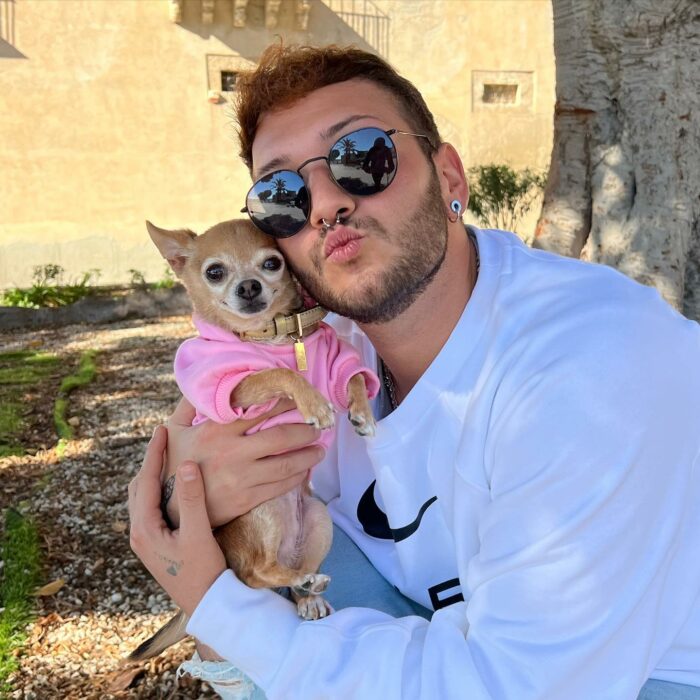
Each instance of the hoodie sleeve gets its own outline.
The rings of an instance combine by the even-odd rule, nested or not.
[[[252,406],[246,409],[231,406],[231,395],[239,383],[249,375],[271,367],[268,361],[258,353],[248,352],[242,347],[231,348],[228,343],[197,337],[185,341],[179,348],[176,355],[174,368],[176,381],[185,398],[194,406],[199,414],[219,423],[228,423],[240,418],[253,418],[267,411],[276,403],[276,399],[261,405]]]
[[[329,396],[333,402],[344,410],[348,409],[348,383],[353,376],[361,373],[364,377],[368,395],[371,400],[379,393],[380,383],[376,373],[362,364],[359,354],[350,344],[339,338],[330,326],[324,326],[325,340],[327,344]]]

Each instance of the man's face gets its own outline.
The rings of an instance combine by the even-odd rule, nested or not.
[[[425,288],[444,260],[447,238],[447,217],[436,172],[422,150],[417,137],[397,134],[392,137],[396,145],[398,166],[394,180],[383,192],[369,196],[351,196],[335,183],[325,161],[317,160],[305,166],[301,171],[311,196],[311,212],[306,226],[294,236],[279,241],[280,246],[301,282],[315,299],[327,308],[362,323],[387,322],[405,310]],[[352,131],[372,126],[387,130],[415,131],[401,116],[390,95],[370,81],[354,80],[321,88],[284,110],[266,113],[261,120],[253,145],[254,180],[279,169],[296,169],[307,159],[326,155],[339,138]],[[342,222],[323,233],[323,221],[334,223],[339,213]]]

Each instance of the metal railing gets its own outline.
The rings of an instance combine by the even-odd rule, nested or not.
[[[389,16],[384,13],[370,0],[322,0],[326,6],[340,18],[357,34],[378,53],[387,59],[389,54]]]

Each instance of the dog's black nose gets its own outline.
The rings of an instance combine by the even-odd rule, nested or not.
[[[259,281],[252,279],[250,280],[245,280],[239,284],[236,290],[236,295],[250,301],[262,293],[262,287]]]

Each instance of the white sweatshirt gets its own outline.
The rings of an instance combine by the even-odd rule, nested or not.
[[[188,631],[248,674],[271,698],[420,700],[451,699],[633,700],[648,677],[700,686],[700,327],[672,310],[656,293],[607,268],[528,249],[512,233],[477,230],[481,267],[475,291],[447,343],[399,408],[379,422],[375,439],[361,439],[341,420],[336,447],[314,473],[314,486],[328,502],[334,520],[355,540],[379,571],[409,597],[436,610],[431,622],[415,616],[397,619],[370,609],[348,608],[320,621],[301,622],[291,604],[271,591],[249,589],[227,571],[213,584],[190,620]],[[367,367],[377,366],[373,348],[353,323],[336,318],[338,333],[357,346]]]

